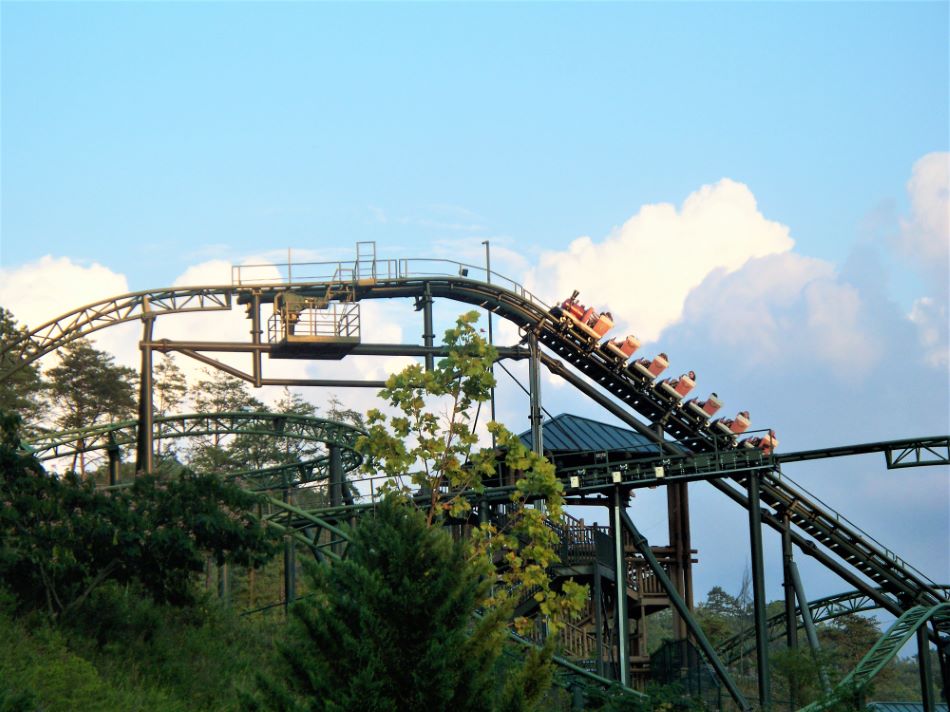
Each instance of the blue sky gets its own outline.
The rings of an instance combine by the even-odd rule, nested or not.
[[[457,4],[2,3],[0,301],[31,324],[108,293],[169,285],[184,274],[211,275],[210,263],[285,252],[349,260],[358,240],[374,240],[385,258],[439,255],[480,261],[480,241],[491,240],[499,271],[558,296],[576,283],[586,300],[611,307],[624,324],[673,356],[673,369],[700,371],[700,389],[730,393],[727,408],[749,408],[793,449],[948,431],[947,339],[946,174],[948,143],[948,5],[944,3]],[[914,480],[896,514],[887,490],[898,475],[865,460],[801,470],[805,482],[885,541],[940,579],[950,579],[947,470],[899,473]],[[705,548],[699,584],[737,581],[745,562]],[[602,415],[553,383],[544,396],[549,410]],[[708,530],[727,515],[741,538],[746,525],[729,506],[709,503]],[[500,410],[517,430],[526,420],[515,389]],[[418,338],[415,323],[399,332],[408,342]],[[817,573],[820,588],[838,590]],[[609,280],[595,265],[611,265]]]
[[[641,204],[680,200],[698,186],[727,176],[751,186],[766,216],[793,225],[799,245],[810,255],[840,260],[868,214],[883,203],[901,201],[909,166],[924,153],[947,146],[946,4],[610,4],[592,5],[68,4],[3,3],[3,265],[15,266],[48,252],[107,261],[141,287],[167,283],[202,247],[227,245],[234,257],[267,246],[299,246],[373,239],[421,253],[427,241],[457,232],[439,226],[465,224],[532,249],[565,243],[580,234],[603,235]],[[378,223],[374,210],[435,225]]]

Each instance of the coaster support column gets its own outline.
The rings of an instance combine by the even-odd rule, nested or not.
[[[543,442],[541,422],[540,369],[540,355],[537,335],[532,332],[528,335],[529,347],[529,379],[530,413],[529,417],[531,428],[532,450],[538,454],[543,454]]]
[[[136,472],[151,473],[153,466],[153,394],[152,371],[152,340],[155,317],[149,314],[148,296],[143,299],[143,312],[147,315],[142,317],[143,325],[143,336],[140,345],[141,354],[136,461]]]
[[[752,472],[748,477],[747,486],[749,499],[748,503],[752,568],[753,599],[755,623],[757,663],[757,669],[760,709],[766,712],[771,709],[771,697],[768,652],[769,641],[766,618],[766,605],[764,585],[764,569],[762,539],[759,472]]]

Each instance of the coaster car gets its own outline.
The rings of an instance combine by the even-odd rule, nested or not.
[[[752,437],[744,439],[740,443],[741,446],[752,449],[758,449],[767,455],[771,454],[777,447],[779,442],[773,430],[769,430],[767,434],[760,437]]]
[[[601,349],[608,355],[614,357],[622,365],[628,361],[640,346],[640,342],[634,335],[630,335],[623,339],[614,339],[606,341],[601,345]]]
[[[719,399],[716,393],[711,393],[709,397],[704,401],[700,401],[696,398],[691,399],[685,403],[685,407],[689,409],[694,414],[702,418],[708,419],[721,409],[722,403]]]
[[[678,400],[686,396],[695,386],[695,381],[696,375],[693,370],[675,379],[669,378],[662,381],[656,387],[661,389],[669,395]]]
[[[570,297],[551,309],[551,313],[559,318],[573,328],[581,332],[588,338],[598,341],[612,328],[614,322],[610,312],[598,313],[595,309],[586,307],[577,300],[579,290],[575,290]]]
[[[722,418],[715,421],[711,424],[711,427],[729,436],[734,436],[742,434],[750,427],[751,423],[750,416],[748,411],[743,411],[738,413],[735,419]]]
[[[651,360],[646,358],[640,358],[630,364],[628,369],[651,381],[660,375],[669,365],[668,358],[665,353],[661,353]]]

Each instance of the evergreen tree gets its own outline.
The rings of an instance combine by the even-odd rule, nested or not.
[[[386,499],[375,513],[362,517],[342,562],[311,568],[314,596],[299,602],[293,610],[295,624],[281,652],[287,671],[280,683],[262,678],[263,697],[257,704],[266,708],[301,711],[329,711],[479,710],[491,709],[496,690],[494,667],[505,637],[505,618],[496,611],[480,619],[472,618],[479,600],[486,596],[491,585],[490,564],[485,558],[471,558],[464,542],[454,541],[445,529],[428,527],[424,512]],[[509,709],[527,709],[544,691],[534,689],[531,698]]]
[[[68,430],[86,428],[105,422],[114,422],[133,417],[136,409],[135,386],[137,375],[133,369],[115,365],[113,356],[96,349],[85,338],[68,343],[60,352],[60,364],[48,370],[50,398],[56,412],[55,422],[61,429]],[[75,470],[78,457],[80,473],[84,473],[86,464],[81,438],[71,467]]]
[[[213,472],[220,473],[257,467],[265,467],[269,462],[265,452],[263,456],[257,451],[270,446],[260,442],[262,438],[245,439],[237,449],[233,448],[236,438],[215,434],[209,437],[197,439],[190,452],[188,464],[201,472]],[[219,370],[204,370],[208,377],[199,381],[194,388],[194,402],[196,412],[209,414],[248,411],[265,411],[264,404],[250,394],[247,383]]]
[[[9,376],[0,381],[0,411],[19,414],[27,426],[33,425],[42,408],[41,396],[45,386],[39,370],[32,364],[20,368]],[[16,320],[10,311],[0,307],[0,372],[13,367],[16,362],[14,353],[6,350],[26,337],[27,329],[17,324]]]
[[[188,391],[187,380],[184,373],[169,354],[164,354],[162,359],[153,367],[153,402],[155,415],[164,416],[177,411],[187,397]]]

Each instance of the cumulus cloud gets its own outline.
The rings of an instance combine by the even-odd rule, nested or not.
[[[948,321],[950,309],[950,215],[950,153],[936,152],[925,155],[915,163],[907,188],[911,208],[910,215],[902,220],[896,246],[919,270],[928,285],[929,294],[916,300],[908,316],[917,327],[919,343],[924,350],[927,360],[933,365],[945,367],[950,363],[950,328]]]
[[[936,152],[925,155],[915,163],[907,188],[911,206],[911,215],[900,222],[899,247],[926,270],[935,272],[945,291],[950,257],[950,153]]]
[[[126,293],[130,291],[126,277],[96,262],[83,264],[66,257],[55,257],[48,255],[14,269],[0,269],[0,304],[11,311],[19,322],[32,329],[83,306]],[[93,334],[92,339],[99,348],[113,353],[121,364],[132,365],[136,362],[138,350],[133,340],[130,346],[128,337],[136,327],[130,324],[104,329]]]
[[[96,262],[86,265],[75,262],[66,256],[57,258],[47,255],[38,260],[14,269],[0,269],[0,303],[12,310],[19,320],[34,327],[81,306],[129,291],[127,278]]]
[[[528,274],[528,288],[553,303],[578,289],[584,302],[612,312],[620,330],[636,333],[643,340],[655,340],[663,329],[681,318],[688,294],[716,269],[726,274],[738,269],[750,259],[787,252],[795,245],[786,226],[765,218],[759,210],[754,195],[746,185],[729,179],[723,179],[712,185],[706,185],[688,196],[679,209],[671,204],[647,205],[601,242],[583,236],[572,242],[567,251],[542,253],[537,269]]]
[[[947,367],[950,363],[950,316],[948,312],[946,300],[939,301],[929,297],[923,297],[915,301],[908,318],[918,327],[918,337],[923,348],[925,358],[930,365],[937,367]]]
[[[843,379],[860,380],[876,364],[881,352],[873,318],[857,288],[841,280],[830,263],[792,253],[755,258],[731,274],[718,269],[688,296],[681,328],[716,352],[748,367],[784,367],[804,363],[820,363],[823,369],[830,369]]]

